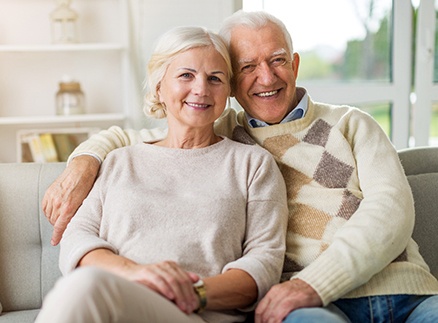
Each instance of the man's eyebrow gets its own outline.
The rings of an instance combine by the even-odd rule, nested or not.
[[[244,58],[243,59],[239,59],[238,62],[239,65],[244,65],[250,63],[252,63],[256,60],[252,59],[248,59]]]
[[[255,62],[255,59],[247,58],[242,58],[238,60],[238,64],[242,65]],[[272,57],[283,55],[287,55],[287,53],[286,49],[282,48],[272,53],[271,56]]]
[[[283,55],[287,54],[287,51],[283,48],[279,49],[279,50],[274,52],[271,56],[271,57],[276,56]]]

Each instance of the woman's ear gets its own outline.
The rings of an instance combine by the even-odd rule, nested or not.
[[[156,87],[156,96],[160,102],[162,102],[161,95],[161,82],[159,82]]]

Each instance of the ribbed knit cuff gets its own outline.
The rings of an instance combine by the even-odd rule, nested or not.
[[[328,257],[320,256],[320,257],[292,278],[292,279],[299,278],[311,286],[318,294],[321,298],[324,306],[328,305],[331,302],[341,297],[351,290],[353,283],[352,278],[340,265],[340,263],[333,260]]]

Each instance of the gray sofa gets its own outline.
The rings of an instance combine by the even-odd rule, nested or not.
[[[0,303],[4,311],[0,316],[0,322],[33,322],[41,305],[43,297],[51,288],[60,275],[58,267],[58,247],[51,247],[50,242],[52,228],[42,213],[40,203],[46,189],[61,172],[66,165],[62,163],[38,164],[20,164],[0,164]],[[438,277],[438,245],[437,241],[438,225],[438,147],[436,148],[417,148],[402,150],[399,154],[412,188],[416,204],[416,225],[414,233],[414,237],[420,246],[420,250],[431,268],[434,275]]]

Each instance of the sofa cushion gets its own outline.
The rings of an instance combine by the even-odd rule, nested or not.
[[[0,260],[0,299],[3,309],[2,317],[6,316],[3,312],[9,312],[33,309],[37,309],[41,306],[42,298],[49,291],[60,274],[58,267],[58,247],[50,246],[50,239],[53,228],[45,217],[41,209],[40,203],[45,190],[64,169],[65,164],[32,164],[0,164]]]
[[[438,173],[427,173],[425,174],[411,175],[407,176],[409,182],[412,190],[415,203],[416,218],[413,237],[420,247],[420,252],[429,266],[430,266],[431,272],[435,277],[438,277],[438,244],[437,240],[438,216]]]

